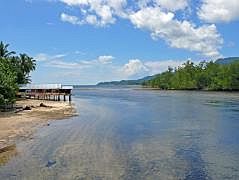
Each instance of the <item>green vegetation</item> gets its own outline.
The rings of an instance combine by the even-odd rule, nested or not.
[[[8,49],[9,45],[7,43],[6,45],[2,42],[0,42],[0,105],[3,106],[9,104],[14,103],[16,95],[16,94],[19,84],[25,84],[31,82],[30,77],[29,75],[31,71],[35,70],[36,64],[35,60],[27,55],[28,54],[21,54],[20,53],[18,57],[14,51],[8,51]]]
[[[150,80],[143,83],[144,86],[155,88],[165,89],[165,90],[169,89],[182,90],[239,90],[239,59],[231,63],[225,64],[221,64],[212,62],[202,62],[198,65],[196,65],[192,62],[188,61],[182,65],[184,66],[179,67],[174,70],[169,67],[167,71],[160,74],[156,75],[156,77]]]

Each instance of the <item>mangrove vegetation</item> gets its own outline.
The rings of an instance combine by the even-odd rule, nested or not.
[[[203,61],[197,65],[192,62],[188,61],[181,66],[177,68],[173,69],[174,68],[169,67],[167,71],[157,75],[152,79],[143,83],[144,86],[149,87],[162,89],[166,90],[170,89],[173,90],[229,90],[227,91],[235,90],[239,90],[239,58],[231,63],[225,64],[221,64],[216,62],[210,61],[212,62],[207,62]]]

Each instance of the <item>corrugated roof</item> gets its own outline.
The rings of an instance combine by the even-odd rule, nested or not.
[[[26,85],[22,85],[21,84],[20,89],[24,90],[25,89],[31,90],[29,89],[73,89],[73,87],[71,86],[63,86],[60,84],[28,84]]]
[[[62,89],[73,89],[73,86],[62,86],[61,90]]]

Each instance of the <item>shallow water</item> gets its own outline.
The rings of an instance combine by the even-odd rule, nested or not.
[[[0,179],[94,179],[98,180],[105,179],[209,179],[239,179],[239,93],[225,93],[185,91],[151,91],[127,89],[96,89],[83,89],[74,91],[74,99],[79,115],[70,119],[51,122],[51,126],[42,128],[35,134],[33,139],[17,143],[17,156],[13,157],[5,164],[0,167]]]

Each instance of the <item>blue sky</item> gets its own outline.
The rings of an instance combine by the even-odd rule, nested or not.
[[[0,7],[1,17],[0,40],[10,44],[10,49],[19,52],[25,52],[37,60],[37,69],[32,75],[33,83],[54,83],[77,84],[94,84],[98,82],[125,79],[135,79],[165,71],[168,66],[176,67],[189,59],[193,61],[216,59],[220,57],[238,56],[239,42],[238,30],[239,26],[239,0],[226,1],[200,0],[196,3],[192,0],[114,0],[6,0],[0,0]]]

